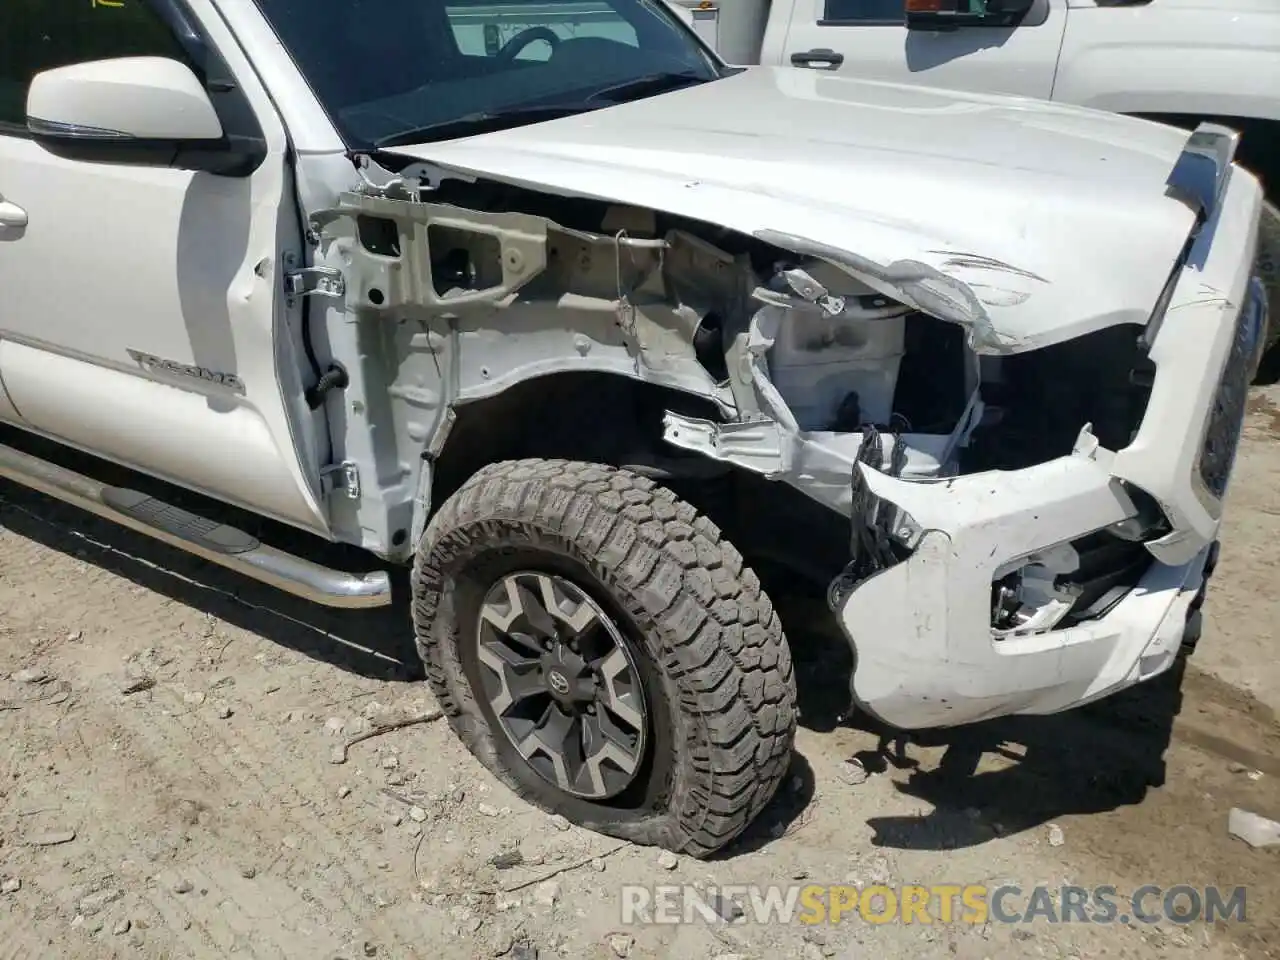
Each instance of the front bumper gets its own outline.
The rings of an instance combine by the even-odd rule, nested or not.
[[[909,558],[872,576],[842,597],[835,612],[856,656],[851,690],[858,705],[887,722],[905,729],[955,725],[1013,713],[1052,713],[1094,700],[1160,673],[1172,664],[1196,607],[1221,520],[1222,501],[1243,422],[1245,395],[1260,356],[1266,317],[1265,296],[1251,275],[1261,202],[1259,182],[1238,168],[1231,168],[1175,283],[1166,313],[1154,320],[1149,355],[1157,368],[1146,413],[1134,441],[1118,453],[1101,449],[1085,430],[1073,454],[1025,470],[976,474],[934,483],[902,481],[862,467],[869,491],[907,513],[920,533]],[[1133,589],[1101,616],[1062,629],[1000,637],[992,632],[992,585],[998,571],[1026,557],[1134,516],[1133,488],[1153,497],[1169,524],[1168,534],[1145,545],[1155,560]]]

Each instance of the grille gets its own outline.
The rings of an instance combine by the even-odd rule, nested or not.
[[[1199,457],[1199,472],[1204,485],[1213,496],[1220,499],[1224,496],[1236,454],[1246,409],[1248,387],[1254,371],[1261,332],[1264,323],[1265,299],[1260,292],[1260,283],[1255,280],[1249,287],[1249,292],[1236,320],[1234,337],[1222,377],[1215,395]]]

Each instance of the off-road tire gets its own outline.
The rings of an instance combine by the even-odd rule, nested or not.
[[[1280,207],[1268,201],[1263,208],[1259,229],[1258,249],[1255,261],[1255,272],[1262,281],[1267,291],[1268,307],[1268,323],[1263,335],[1265,339],[1265,346],[1254,381],[1256,385],[1270,385],[1280,382]]]
[[[795,685],[791,655],[779,619],[755,574],[712,522],[666,488],[628,471],[582,462],[535,459],[495,463],[479,471],[440,507],[422,535],[413,568],[413,617],[417,644],[430,686],[457,735],[481,763],[524,800],[597,832],[702,858],[736,838],[770,800],[788,770],[796,726]],[[494,577],[475,572],[505,555],[546,559],[571,572],[576,585],[609,604],[653,678],[649,709],[669,736],[652,738],[654,756],[644,800],[631,810],[582,800],[545,783],[539,787],[504,748],[505,734],[492,726],[463,667],[461,648],[477,631],[458,596],[488,589]]]
[[[1268,348],[1280,341],[1280,207],[1268,201],[1263,208],[1259,230],[1259,240],[1255,270],[1268,290],[1269,310],[1269,329],[1265,332]]]

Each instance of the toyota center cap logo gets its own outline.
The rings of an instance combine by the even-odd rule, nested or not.
[[[553,691],[563,695],[569,692],[570,686],[566,677],[560,671],[552,669],[548,675],[548,682]]]

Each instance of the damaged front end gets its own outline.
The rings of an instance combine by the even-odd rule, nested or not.
[[[1168,186],[1198,209],[1198,225],[1145,329],[1064,363],[1034,366],[1054,349],[1002,360],[1011,379],[1046,387],[1065,377],[1096,391],[1091,399],[1115,415],[1099,422],[1087,417],[1069,454],[997,471],[983,470],[931,485],[907,483],[868,464],[859,465],[854,487],[865,496],[864,524],[882,545],[892,529],[901,545],[886,560],[862,548],[832,589],[831,604],[856,651],[853,697],[884,720],[908,728],[954,725],[1012,713],[1052,713],[1089,702],[1165,671],[1184,645],[1196,642],[1205,587],[1216,563],[1222,506],[1243,423],[1245,395],[1264,344],[1266,297],[1259,279],[1250,275],[1257,238],[1260,193],[1256,180],[1230,165],[1233,134],[1205,129],[1193,137]],[[980,463],[993,447],[1017,455],[1029,437],[1025,413],[1049,423],[1051,407],[1024,404],[1033,394],[1015,390],[1024,407],[1004,411],[1012,419],[977,432],[969,448]]]
[[[434,472],[459,411],[529,381],[575,372],[614,375],[699,401],[703,415],[671,403],[652,438],[622,416],[601,437],[572,438],[602,458],[630,466],[646,442],[663,455],[786,484],[847,522],[851,537],[842,568],[830,569],[829,603],[854,651],[853,696],[865,709],[902,728],[950,725],[1008,713],[1058,711],[1156,674],[1172,663],[1211,569],[1225,485],[1243,412],[1239,397],[1256,364],[1263,305],[1249,276],[1260,204],[1256,180],[1230,173],[1229,154],[1164,296],[1146,321],[1089,322],[1082,335],[1035,343],[1003,331],[988,306],[1017,307],[1048,279],[999,260],[936,249],[883,264],[786,231],[733,229],[600,197],[555,197],[523,185],[420,166],[346,194],[338,207],[312,219],[317,261],[346,277],[342,303],[331,303],[327,329],[336,354],[361,357],[349,379],[348,400],[369,422],[346,438],[370,437],[380,476],[346,507],[374,545],[411,512],[414,543],[434,499]],[[994,287],[959,280],[976,273],[1000,279]]]

